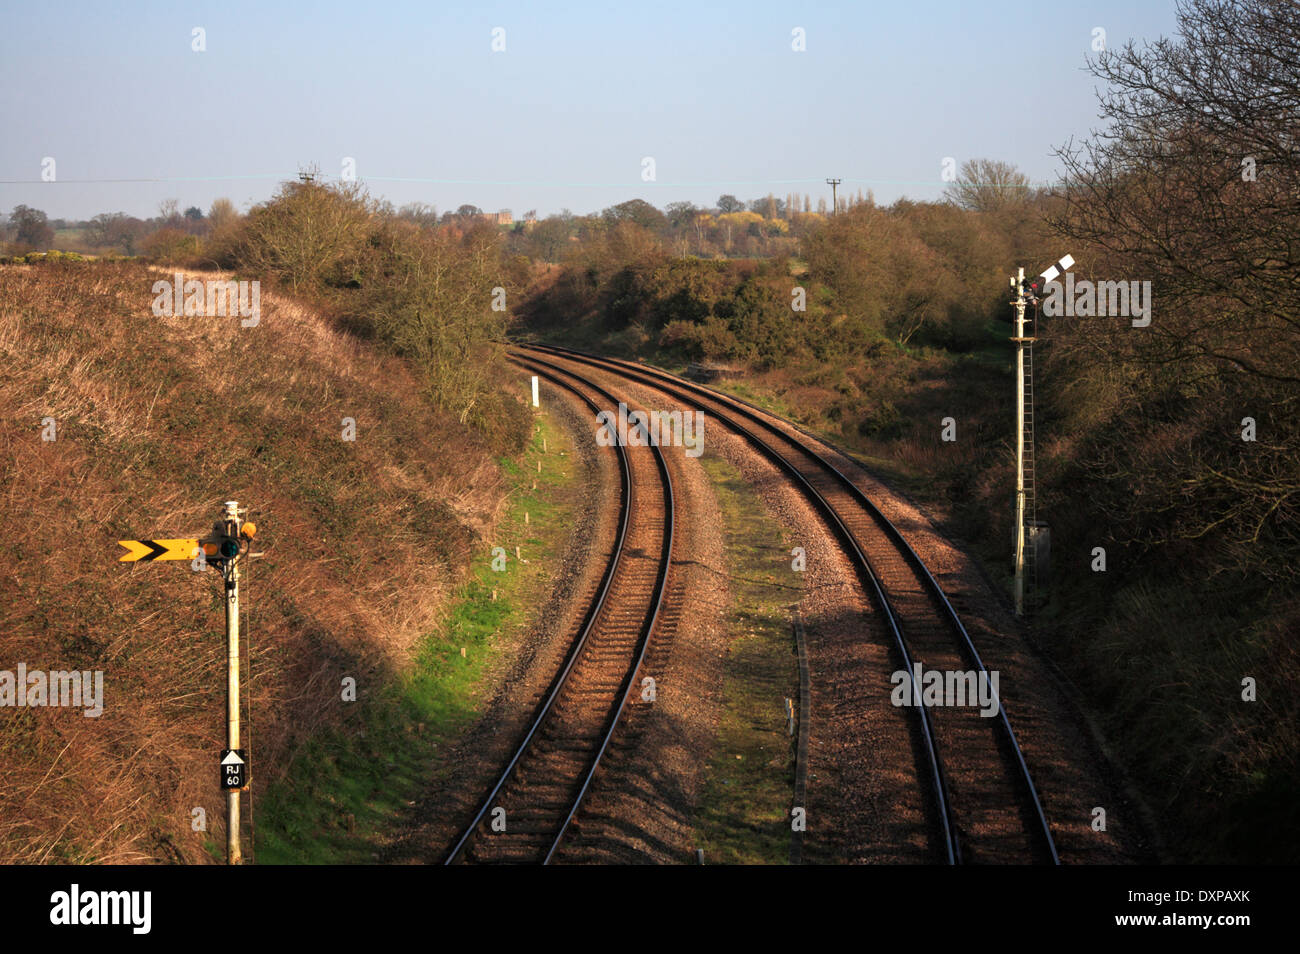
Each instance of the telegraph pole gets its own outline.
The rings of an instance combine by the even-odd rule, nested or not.
[[[828,178],[824,181],[832,186],[833,197],[832,206],[832,214],[838,214],[837,195],[837,187],[843,180],[839,178]]]

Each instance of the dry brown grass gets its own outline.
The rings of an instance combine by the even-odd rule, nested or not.
[[[362,695],[405,658],[417,637],[431,627],[476,538],[497,514],[501,476],[489,453],[469,431],[429,409],[406,365],[368,350],[293,303],[263,292],[260,326],[243,330],[237,318],[157,318],[150,311],[152,282],[172,270],[108,263],[0,268],[0,487],[7,519],[0,545],[0,669],[103,669],[106,707],[100,719],[85,718],[79,709],[0,709],[0,861],[199,862],[209,857],[190,825],[192,807],[204,807],[213,841],[222,815],[215,765],[224,737],[224,638],[216,573],[195,574],[187,563],[121,565],[116,540],[205,533],[226,498],[251,505],[266,558],[249,564],[245,592],[251,743],[259,787],[266,785],[316,727],[343,719],[339,679],[356,676]],[[58,423],[58,441],[42,442],[40,421],[48,415]],[[343,417],[356,418],[357,441],[341,440]]]

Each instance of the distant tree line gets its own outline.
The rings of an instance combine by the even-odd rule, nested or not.
[[[237,217],[230,199],[216,199],[207,213],[195,205],[181,211],[178,199],[168,199],[160,204],[158,215],[145,220],[122,212],[102,213],[83,221],[59,219],[48,220],[45,212],[22,205],[17,206],[0,223],[0,241],[9,255],[46,251],[56,247],[59,232],[70,231],[74,234],[61,244],[65,250],[102,255],[142,256],[157,260],[177,259],[197,253],[203,240]]]

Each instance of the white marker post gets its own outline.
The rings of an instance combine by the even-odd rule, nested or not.
[[[539,378],[536,374],[531,377],[532,401],[532,407],[540,407],[539,394]]]

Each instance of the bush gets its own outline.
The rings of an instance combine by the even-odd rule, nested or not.
[[[198,255],[201,246],[198,237],[172,227],[164,227],[151,234],[142,241],[142,256],[153,262],[167,264],[186,264],[192,262]]]
[[[420,368],[432,403],[460,420],[496,437],[498,449],[519,448],[527,429],[510,400],[501,398],[499,384],[505,377],[501,358],[510,311],[495,307],[504,291],[507,300],[526,274],[515,260],[506,261],[497,229],[482,223],[428,228],[398,217],[371,200],[356,182],[329,187],[313,183],[290,182],[242,220],[223,223],[209,251],[222,265],[260,276],[319,302],[351,333],[379,339]]]
[[[677,320],[666,325],[660,337],[660,346],[677,350],[691,360],[716,360],[734,356],[739,346],[736,337],[723,319],[716,317],[710,317],[701,322]]]

